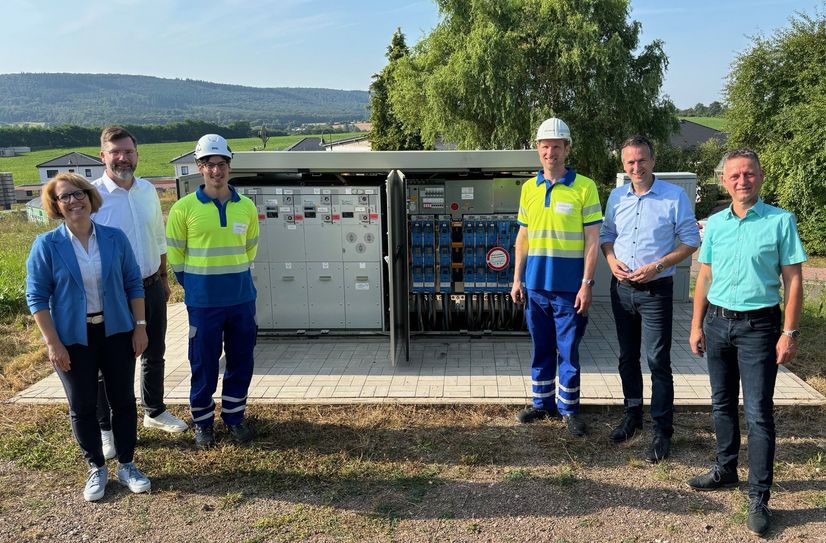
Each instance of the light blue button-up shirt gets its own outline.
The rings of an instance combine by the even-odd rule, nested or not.
[[[625,264],[632,271],[640,267],[654,262],[672,252],[678,242],[693,247],[700,247],[700,240],[698,226],[685,189],[656,178],[647,193],[640,195],[635,194],[631,183],[613,189],[607,201],[605,215],[600,234],[600,244],[613,243],[615,257]],[[672,265],[656,276],[658,278],[674,275],[676,266]]]
[[[712,281],[707,297],[710,303],[736,311],[748,311],[776,305],[780,302],[780,284],[781,266],[803,263],[807,258],[798,234],[795,217],[785,210],[769,205],[758,199],[741,220],[732,211],[730,207],[710,217],[706,225],[703,243],[697,261],[711,266]]]

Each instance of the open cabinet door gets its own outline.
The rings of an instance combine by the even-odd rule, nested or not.
[[[408,305],[409,279],[406,190],[404,176],[399,170],[394,170],[389,173],[386,183],[387,203],[387,239],[388,255],[384,257],[388,268],[390,341],[390,356],[392,365],[405,364],[409,361],[410,337],[409,309]]]

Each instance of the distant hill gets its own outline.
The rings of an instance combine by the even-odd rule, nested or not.
[[[160,124],[191,119],[227,124],[233,121],[249,121],[253,124],[264,123],[275,124],[363,120],[367,118],[368,92],[312,88],[260,88],[212,83],[188,79],[168,79],[145,76],[109,74],[23,73],[19,74],[0,74],[0,123],[39,122],[93,126],[113,123],[132,124]]]

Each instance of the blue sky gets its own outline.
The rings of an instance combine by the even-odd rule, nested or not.
[[[384,52],[396,27],[401,27],[411,46],[439,22],[435,3],[429,0],[80,0],[4,0],[0,16],[0,34],[4,46],[0,55],[0,73],[49,72],[119,73],[187,78],[260,87],[318,87],[367,90],[373,74],[385,66]],[[770,35],[773,30],[787,26],[789,16],[800,11],[812,14],[823,4],[821,0],[632,0],[632,18],[643,23],[642,43],[663,39],[670,63],[663,91],[681,108],[719,100],[731,62],[750,45],[749,35]]]

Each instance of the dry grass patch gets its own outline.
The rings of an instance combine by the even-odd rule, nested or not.
[[[584,439],[568,438],[562,421],[546,421],[523,427],[512,422],[514,407],[493,405],[459,406],[352,405],[341,406],[253,405],[249,421],[258,436],[249,447],[234,446],[218,422],[218,447],[207,452],[195,450],[191,433],[173,435],[140,428],[136,460],[154,482],[151,495],[133,495],[113,483],[101,504],[84,504],[80,496],[85,470],[71,435],[65,406],[7,405],[0,416],[0,483],[17,489],[0,495],[0,511],[7,523],[0,523],[0,539],[59,540],[76,525],[104,530],[111,540],[126,540],[138,533],[146,540],[188,540],[197,532],[207,541],[608,541],[741,541],[745,533],[741,521],[744,488],[710,494],[691,492],[683,481],[705,469],[714,453],[709,413],[678,413],[676,436],[697,436],[676,441],[672,458],[656,467],[629,462],[642,455],[651,438],[649,432],[619,447],[606,439],[618,412],[586,413],[592,433]],[[793,540],[826,530],[826,521],[817,507],[826,497],[824,442],[826,438],[826,409],[778,409],[778,473],[773,501],[781,512],[773,519],[782,527],[778,541]],[[467,456],[474,454],[486,461],[468,464]],[[183,406],[172,406],[175,414],[186,415]]]
[[[27,315],[8,319],[4,322],[0,321],[0,400],[5,400],[39,380],[48,375],[52,370],[47,357],[44,345],[32,317]]]

